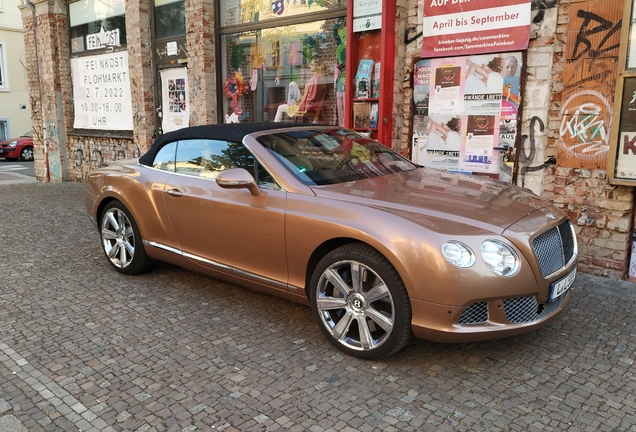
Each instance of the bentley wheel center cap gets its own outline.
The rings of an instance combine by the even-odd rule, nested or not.
[[[365,302],[363,298],[362,297],[358,295],[353,295],[349,301],[349,305],[353,310],[354,311],[359,313],[364,311],[365,306]]]

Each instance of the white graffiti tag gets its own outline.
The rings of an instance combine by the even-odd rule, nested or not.
[[[563,105],[561,111],[561,118],[560,135],[563,148],[579,158],[584,155],[594,157],[604,154],[609,150],[609,131],[611,124],[612,109],[606,98],[602,93],[592,90],[582,90],[570,96]],[[574,100],[582,97],[587,101],[577,106],[570,107]]]

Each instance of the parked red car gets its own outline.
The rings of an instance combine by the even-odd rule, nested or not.
[[[30,131],[18,138],[10,139],[0,142],[0,157],[10,161],[21,159],[26,161],[30,161],[34,160],[32,131]]]

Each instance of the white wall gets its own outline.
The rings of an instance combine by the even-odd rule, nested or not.
[[[9,132],[12,138],[31,130],[30,109],[30,103],[27,85],[25,49],[21,13],[18,7],[20,0],[0,0],[0,41],[3,45],[5,65],[5,71],[8,87],[0,90],[0,120],[9,119]],[[27,109],[19,109],[23,104]]]

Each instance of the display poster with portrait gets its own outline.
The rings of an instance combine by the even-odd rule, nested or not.
[[[519,100],[519,81],[522,63],[521,52],[480,54],[472,56],[421,60],[414,65],[413,84],[414,88],[413,159],[418,164],[435,168],[455,171],[494,174],[511,171],[510,167],[505,166],[499,148],[513,147],[516,140]]]
[[[187,77],[187,68],[182,67],[178,68],[165,69],[160,72],[161,76],[162,90],[162,129],[164,133],[184,128],[189,126],[189,109]]]

